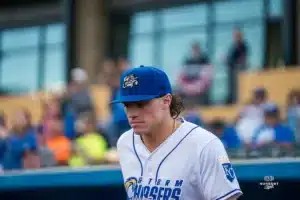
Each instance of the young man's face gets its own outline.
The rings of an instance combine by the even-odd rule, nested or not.
[[[194,44],[192,47],[192,55],[196,57],[197,55],[198,57],[201,52],[201,49],[199,44]]]
[[[241,32],[238,30],[234,30],[233,33],[233,37],[235,41],[241,41],[243,37]]]
[[[270,126],[272,126],[276,125],[277,121],[278,123],[277,117],[269,115],[265,115],[265,123]]]
[[[150,132],[155,128],[161,124],[163,120],[169,113],[169,109],[171,102],[172,98],[171,95],[166,95],[166,96],[149,101],[145,101],[130,103],[124,103],[125,107],[125,109],[129,122],[135,133],[140,135],[149,133]]]

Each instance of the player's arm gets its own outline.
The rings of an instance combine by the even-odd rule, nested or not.
[[[238,182],[231,164],[229,160],[225,149],[221,141],[217,138],[209,142],[199,153],[199,166],[198,164],[199,169],[197,173],[197,182],[199,186],[199,191],[205,200],[235,200],[242,195]]]

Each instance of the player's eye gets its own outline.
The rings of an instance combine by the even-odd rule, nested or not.
[[[138,108],[143,108],[148,105],[149,102],[146,102],[142,101],[144,102],[139,102],[136,104]]]
[[[146,107],[148,104],[149,106],[149,102],[151,101],[140,101],[142,102],[130,103],[124,103],[125,108],[127,109],[134,108],[134,107],[137,108],[142,109]]]
[[[127,103],[123,103],[124,107],[127,108],[128,108],[129,104]]]

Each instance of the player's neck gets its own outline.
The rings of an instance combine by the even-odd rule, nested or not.
[[[162,124],[150,133],[143,135],[141,138],[144,144],[150,152],[152,152],[161,144],[172,134],[173,134],[179,125],[178,121],[173,119],[174,118],[169,118],[167,119],[161,123]]]

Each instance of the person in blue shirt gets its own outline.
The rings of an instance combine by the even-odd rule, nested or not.
[[[7,130],[5,121],[5,117],[4,112],[0,112],[0,170],[2,169],[2,165],[3,159],[6,149],[6,142]]]
[[[288,98],[287,106],[286,121],[287,125],[292,129],[295,135],[297,145],[300,147],[300,90],[293,90],[289,93]]]
[[[19,111],[16,116],[13,127],[6,139],[6,149],[5,154],[3,160],[3,166],[4,170],[16,170],[23,169],[27,158],[31,158],[31,162],[37,161],[32,159],[37,153],[37,141],[36,137],[35,130],[30,124],[27,118],[27,115],[25,111]],[[32,166],[37,163],[30,163],[27,164]]]
[[[227,150],[237,150],[241,148],[242,147],[240,139],[235,128],[226,124],[223,120],[219,119],[214,119],[210,126],[213,133],[219,137],[222,142],[224,146]]]
[[[187,102],[187,104],[186,102],[184,106],[186,110],[186,111],[183,116],[186,121],[193,123],[199,126],[203,127],[204,125],[200,116],[200,113],[198,109],[198,105],[194,104],[196,103],[191,102]]]
[[[98,130],[103,133],[103,135],[107,138],[109,142],[109,146],[114,147],[116,147],[117,141],[122,134],[131,128],[128,121],[125,111],[125,109],[124,105],[120,103],[115,103],[117,104],[110,104],[110,110],[111,116],[109,120],[105,123],[101,125],[98,125]],[[115,99],[119,94],[119,88],[114,88],[112,91],[111,101]]]
[[[3,159],[5,154],[6,148],[6,138],[5,140],[6,134],[6,129],[5,131],[3,127],[0,127],[0,170],[2,169],[3,163]]]
[[[280,156],[289,155],[287,156],[293,155],[293,151],[295,142],[295,137],[294,133],[291,128],[287,126],[281,122],[280,114],[280,110],[276,104],[270,104],[265,106],[264,111],[264,124],[256,130],[252,140],[253,145],[253,149],[260,150],[271,148],[271,156]]]
[[[74,113],[69,109],[68,108],[64,114],[64,128],[65,136],[69,138],[71,140],[73,140],[76,136],[76,132],[75,128],[76,120],[77,120],[75,114],[76,113]]]

